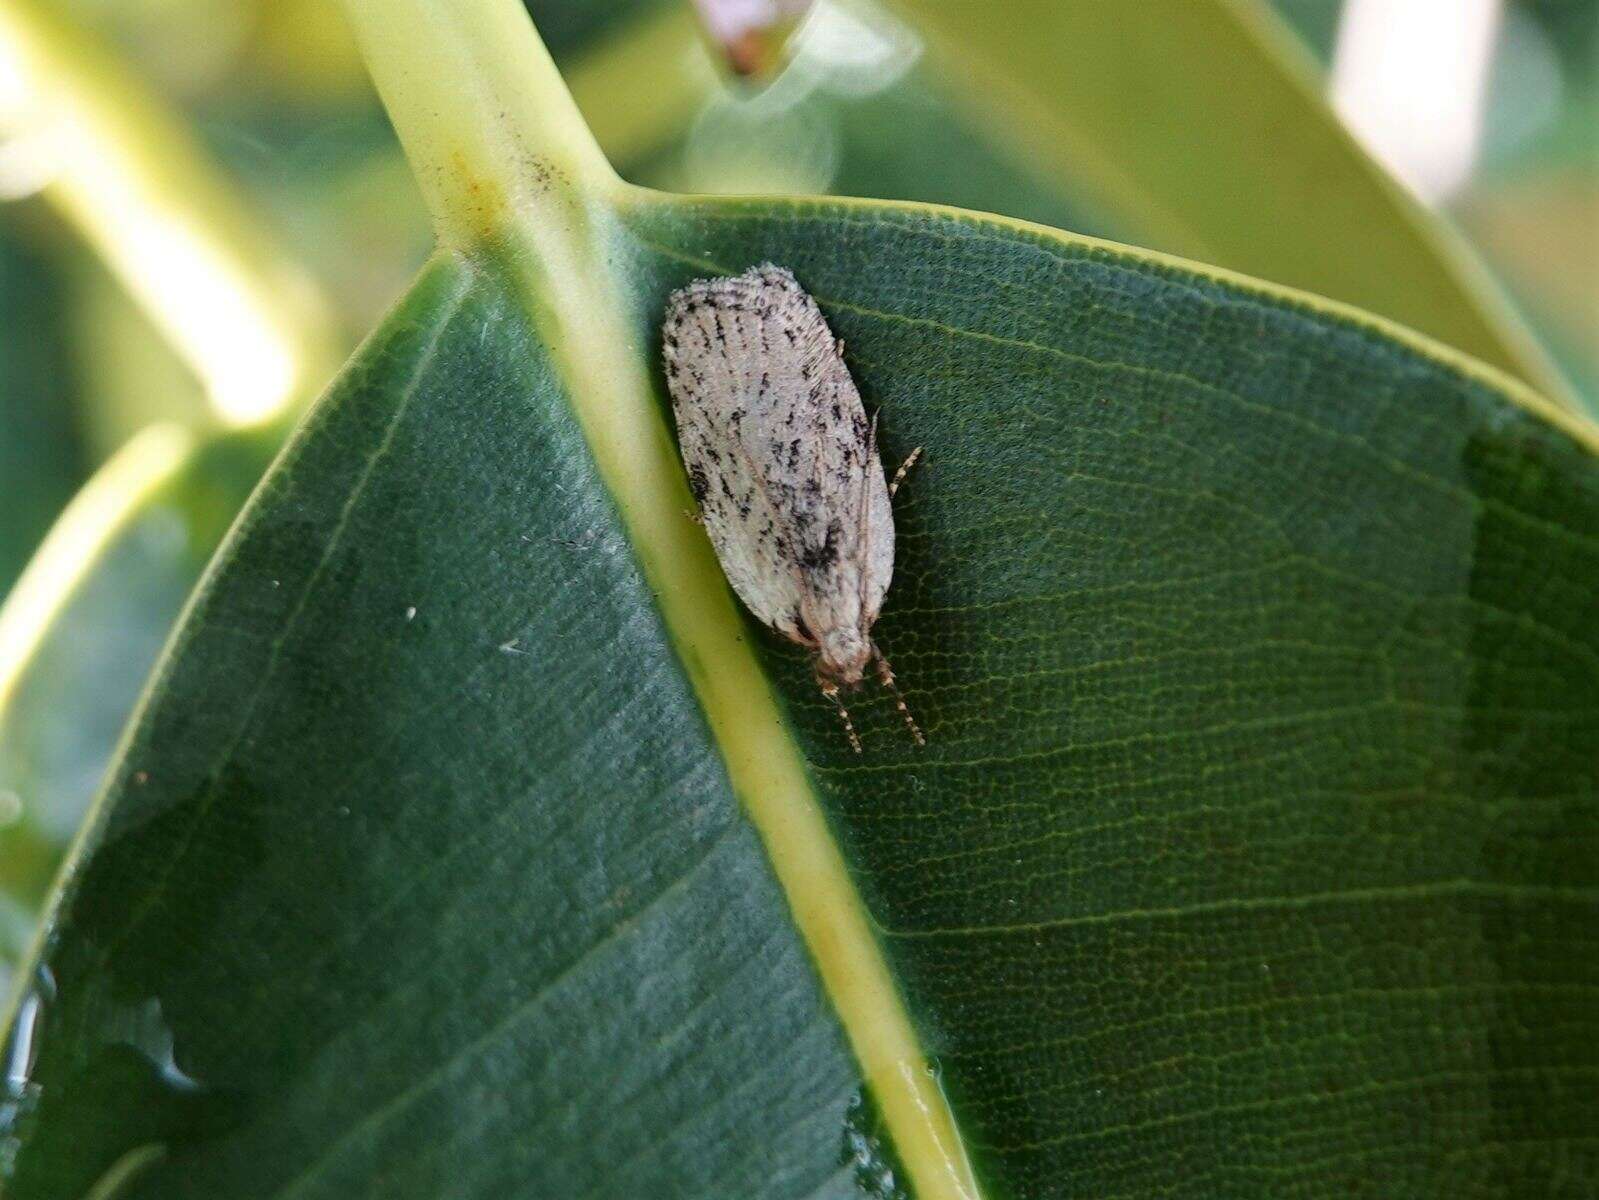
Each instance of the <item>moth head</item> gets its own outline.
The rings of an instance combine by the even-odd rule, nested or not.
[[[824,678],[843,686],[852,686],[860,682],[872,656],[871,642],[860,630],[851,626],[831,628],[819,638],[818,646],[817,672]]]

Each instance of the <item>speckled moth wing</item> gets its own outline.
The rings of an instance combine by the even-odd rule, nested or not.
[[[663,333],[667,373],[685,464],[707,528],[731,585],[757,618],[791,637],[808,642],[827,625],[871,625],[893,574],[893,528],[885,482],[861,400],[817,305],[787,271],[767,265],[737,277],[697,282],[672,296]]]

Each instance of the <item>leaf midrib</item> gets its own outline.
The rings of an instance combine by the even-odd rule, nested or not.
[[[590,205],[567,207],[564,221],[535,215],[526,229],[508,229],[501,245],[481,257],[482,269],[504,273],[546,350],[660,608],[662,622],[704,713],[735,793],[759,835],[820,977],[905,1165],[925,1200],[976,1200],[979,1194],[954,1115],[937,1085],[871,923],[812,787],[804,761],[763,669],[743,635],[744,625],[702,530],[681,516],[693,503],[645,363],[623,361],[618,349],[637,345],[635,335],[619,316],[631,308],[605,245],[632,235],[617,228],[610,206],[667,201],[657,194],[620,185]]]

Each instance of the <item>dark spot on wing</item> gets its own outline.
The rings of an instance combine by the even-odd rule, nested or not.
[[[802,548],[797,558],[798,565],[807,572],[813,572],[825,570],[835,565],[839,558],[838,544],[842,533],[840,524],[835,520],[829,523],[825,537],[821,543],[807,545]]]

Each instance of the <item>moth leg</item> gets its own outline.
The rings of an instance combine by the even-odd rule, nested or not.
[[[703,513],[684,509],[683,514],[687,519],[696,524],[702,526],[706,523]]]
[[[895,677],[888,661],[874,642],[872,650],[879,679],[882,684],[893,696],[897,707],[917,745],[926,746],[926,739],[909,710],[908,706],[897,684]]]
[[[892,499],[906,476],[919,459],[923,452],[923,447],[916,447],[896,471],[888,487],[888,496]]]
[[[855,753],[862,754],[862,746],[846,708],[841,699],[839,686],[832,681],[818,680],[823,695],[833,702],[840,716],[849,742]]]

